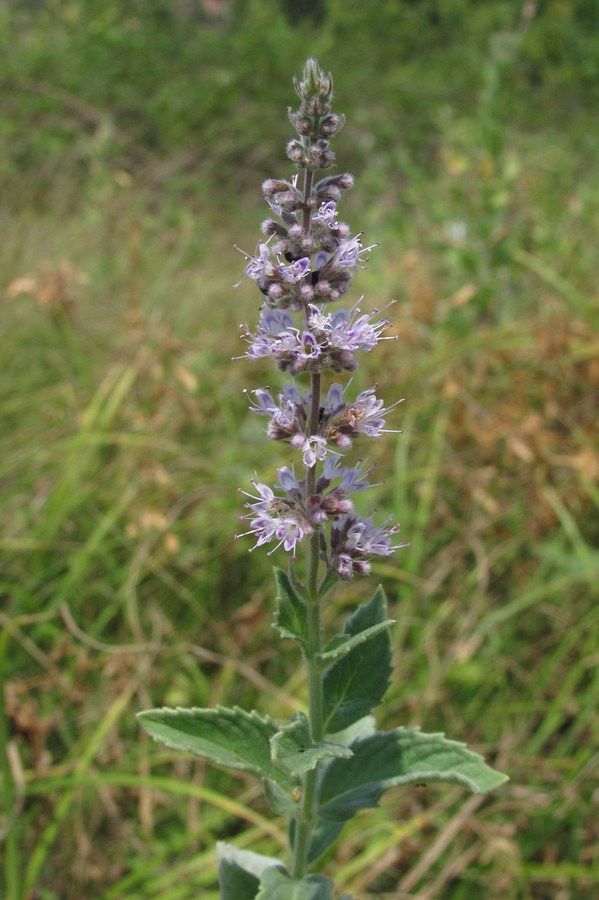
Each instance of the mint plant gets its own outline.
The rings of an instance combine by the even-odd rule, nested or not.
[[[220,889],[223,900],[259,898],[322,900],[333,897],[333,881],[310,871],[359,809],[376,806],[384,791],[394,786],[438,782],[458,783],[476,793],[492,790],[507,780],[462,744],[409,726],[378,732],[371,711],[382,703],[393,667],[387,600],[381,586],[349,616],[340,632],[325,639],[321,622],[322,603],[336,584],[369,574],[373,557],[387,557],[406,545],[398,541],[399,525],[356,513],[352,496],[369,488],[371,470],[365,462],[346,462],[355,439],[380,437],[397,402],[386,407],[373,387],[353,395],[351,383],[336,381],[357,368],[357,354],[376,348],[390,322],[377,311],[364,314],[356,302],[349,309],[337,306],[371,249],[339,219],[337,201],[354,184],[351,174],[317,175],[333,166],[335,157],[329,143],[344,125],[344,117],[332,110],[333,81],[309,58],[295,87],[301,103],[288,115],[297,134],[287,145],[287,155],[299,171],[289,179],[267,179],[262,189],[272,215],[262,223],[263,240],[254,255],[246,254],[245,272],[264,296],[256,330],[245,329],[246,359],[271,358],[290,381],[275,395],[267,387],[250,392],[250,410],[266,418],[268,438],[288,443],[296,458],[279,469],[275,487],[253,480],[243,514],[254,549],[268,546],[269,555],[282,548],[288,555],[287,568],[275,568],[276,598],[274,625],[282,639],[295,641],[305,666],[308,686],[308,712],[298,711],[287,724],[238,708],[147,709],[138,716],[151,737],[177,750],[188,751],[221,766],[244,770],[261,780],[272,811],[289,819],[290,859],[284,861],[218,843]]]

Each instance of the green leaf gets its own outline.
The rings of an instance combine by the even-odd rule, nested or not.
[[[260,882],[260,891],[256,896],[256,900],[333,900],[333,882],[321,875],[310,875],[299,881],[292,879],[287,872],[278,868],[271,868],[266,870]]]
[[[141,723],[151,737],[174,749],[193,753],[218,765],[250,772],[261,777],[269,778],[285,789],[291,790],[296,783],[288,774],[274,764],[270,754],[270,739],[277,731],[275,724],[268,717],[262,717],[255,711],[249,713],[239,708],[217,707],[213,709],[200,709],[166,708],[143,711],[137,714]]]
[[[374,716],[368,715],[351,724],[345,729],[328,736],[336,742],[346,747],[350,747],[355,741],[369,737],[376,733],[376,722]]]
[[[362,631],[358,634],[351,637],[344,635],[337,635],[331,639],[324,650],[315,657],[323,669],[329,664],[342,658],[360,644],[370,639],[381,632],[389,628],[397,621],[389,618],[384,621]]]
[[[308,720],[303,713],[299,713],[289,725],[285,726],[271,738],[271,753],[273,761],[283,768],[291,775],[299,778],[306,772],[315,768],[319,761],[334,758],[350,758],[354,753],[346,746],[325,741],[318,743],[312,742]]]
[[[294,588],[287,574],[279,568],[274,568],[274,574],[277,587],[276,610],[273,625],[283,637],[292,639],[304,646],[307,638],[308,625],[307,620],[307,606]]]
[[[479,754],[469,750],[464,744],[446,739],[442,734],[423,734],[416,728],[399,728],[389,733],[379,733],[351,744],[355,754],[351,760],[333,760],[324,770],[321,786],[319,815],[329,821],[337,822],[349,819],[360,809],[377,805],[382,793],[391,786],[435,782],[457,783],[476,793],[483,793],[494,789],[508,780],[506,776],[490,768]]]
[[[260,879],[267,869],[276,866],[283,868],[283,864],[275,858],[261,855],[248,850],[240,850],[233,846],[222,842],[217,842],[217,852],[220,894],[221,900],[255,900],[260,888]]]
[[[388,686],[391,672],[391,644],[387,629],[387,605],[384,591],[379,587],[369,602],[358,607],[345,624],[344,633],[350,639],[373,628],[384,626],[384,630],[361,642],[330,667],[324,677],[325,731],[330,733],[342,730],[370,713],[382,700]]]
[[[265,799],[272,810],[275,814],[292,818],[298,815],[298,804],[292,797],[289,792],[270,779],[264,779],[263,784]]]

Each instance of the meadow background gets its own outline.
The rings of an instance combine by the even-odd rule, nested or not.
[[[234,538],[242,502],[237,492],[256,472],[266,481],[287,458],[284,447],[265,441],[261,421],[249,414],[242,389],[276,382],[270,367],[230,359],[243,351],[238,325],[255,320],[260,298],[247,280],[235,289],[244,264],[232,243],[253,251],[265,210],[259,188],[264,177],[288,176],[286,107],[294,102],[291,78],[313,54],[335,77],[337,106],[349,119],[335,146],[340,167],[358,178],[341,216],[379,246],[356,283],[366,309],[398,298],[390,312],[398,339],[363,357],[357,385],[377,383],[386,402],[405,397],[394,418],[403,432],[376,443],[374,460],[387,483],[374,491],[379,509],[398,518],[410,547],[334,597],[331,620],[383,582],[395,617],[396,677],[378,720],[381,728],[413,723],[467,742],[512,779],[505,789],[482,799],[445,785],[389,792],[379,810],[361,814],[347,829],[324,869],[357,897],[571,900],[599,893],[598,743],[599,405],[599,8],[594,0],[496,0],[379,0],[262,0],[25,0],[0,3],[0,107],[1,499],[0,716],[2,895],[13,900],[216,899],[215,838],[270,854],[287,845],[283,821],[271,817],[254,782],[171,752],[145,738],[133,715],[148,706],[236,704],[287,717],[306,696],[293,649],[273,633],[271,561]]]

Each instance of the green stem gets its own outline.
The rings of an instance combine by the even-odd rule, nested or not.
[[[307,640],[303,656],[307,671],[309,702],[309,725],[312,742],[322,741],[324,737],[324,712],[323,677],[316,660],[318,654],[321,650],[321,611],[320,607],[322,594],[319,588],[319,569],[320,557],[319,536],[316,531],[310,538],[307,564],[306,597],[308,616]],[[302,792],[300,813],[295,820],[295,830],[293,849],[292,878],[301,880],[306,874],[310,841],[317,814],[319,770],[318,764],[314,769],[306,773],[302,780]],[[309,426],[309,435],[317,435],[319,426],[321,394],[321,372],[312,372]],[[303,231],[307,234],[310,230],[311,211],[308,204],[312,189],[313,172],[306,168],[303,187],[304,198]],[[305,494],[305,501],[316,492],[316,465],[307,471]]]
[[[324,737],[324,703],[322,674],[316,658],[321,649],[321,595],[318,585],[318,574],[320,557],[319,536],[315,531],[310,540],[308,562],[306,601],[308,611],[307,638],[304,655],[304,660],[307,670],[309,701],[309,725],[312,742],[322,741]],[[292,876],[296,879],[301,879],[306,873],[310,840],[317,813],[319,770],[318,766],[304,775],[302,787],[301,809],[296,824],[293,852]],[[311,388],[310,434],[317,433],[320,408],[321,377],[319,373],[313,373],[311,379]],[[316,465],[308,471],[306,490],[306,499],[315,492],[316,478]]]

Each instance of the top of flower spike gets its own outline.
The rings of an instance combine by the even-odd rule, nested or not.
[[[333,82],[331,73],[325,74],[314,57],[310,57],[305,63],[301,81],[294,77],[293,82],[297,93],[302,101],[309,103],[316,98],[324,104],[328,104],[328,112],[333,95]]]
[[[288,109],[289,118],[301,139],[289,142],[287,149],[288,156],[299,168],[316,169],[328,168],[333,163],[335,156],[328,148],[328,143],[344,125],[345,117],[332,111],[333,83],[331,74],[325,74],[315,59],[310,57],[305,64],[301,81],[294,78],[294,85],[300,100],[300,107],[295,111]]]

